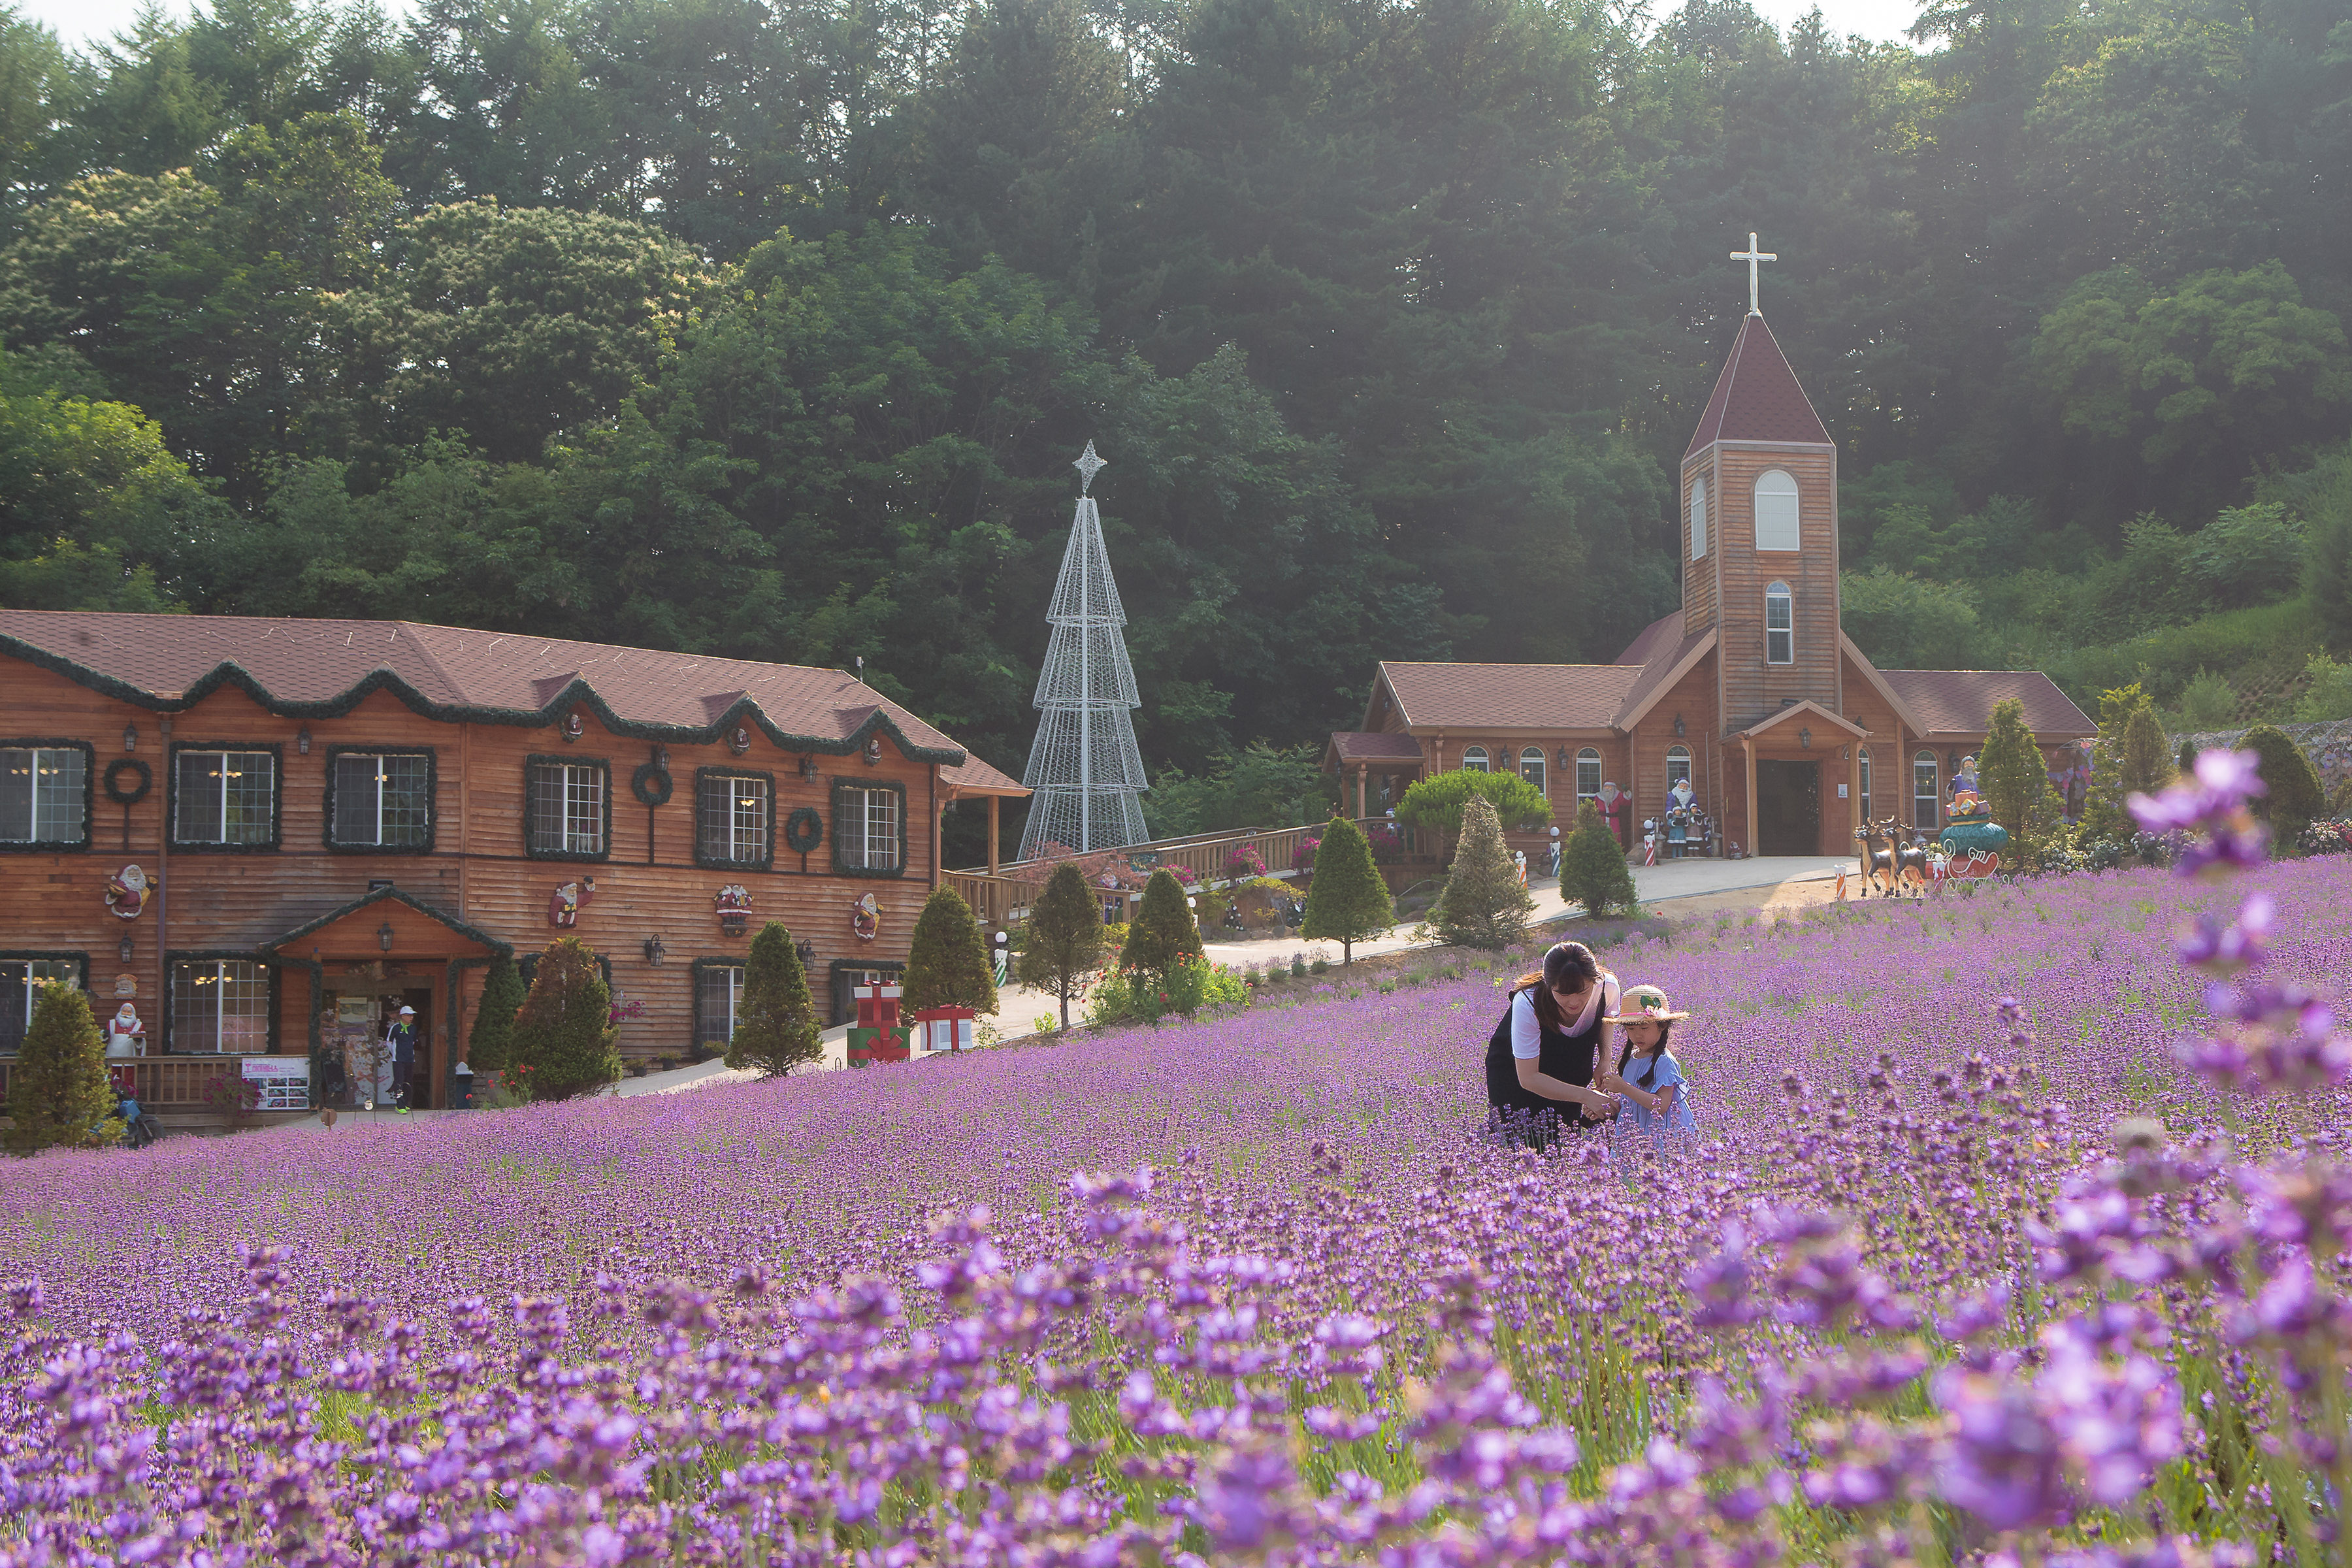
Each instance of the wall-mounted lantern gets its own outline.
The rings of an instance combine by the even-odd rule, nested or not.
[[[126,935],[118,942],[118,955],[121,962],[126,963],[130,963],[133,956],[133,943],[131,938]]]
[[[1800,742],[1801,749],[1810,749],[1811,740],[1811,734],[1809,727],[1801,727],[1798,737]]]
[[[656,966],[663,964],[666,957],[666,949],[660,937],[656,935],[646,939],[643,944],[644,956],[648,963]]]
[[[298,754],[309,755],[311,749],[311,735],[306,725],[298,731],[297,742]]]
[[[1679,711],[1674,715],[1672,725],[1673,733],[1679,739],[1684,737],[1687,731],[1684,717]]]
[[[396,935],[394,929],[388,920],[379,927],[377,934],[380,949],[387,954],[393,950]]]
[[[138,732],[134,722],[126,724],[122,736],[122,749],[127,752],[135,751],[138,739]]]

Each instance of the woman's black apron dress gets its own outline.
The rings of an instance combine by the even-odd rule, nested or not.
[[[1485,1064],[1491,1108],[1489,1130],[1510,1142],[1540,1149],[1548,1147],[1563,1132],[1603,1124],[1586,1121],[1577,1102],[1552,1100],[1520,1086],[1511,1048],[1511,1007],[1507,1005],[1490,1039]],[[1569,1035],[1544,1025],[1538,1009],[1539,1048],[1537,1065],[1542,1075],[1582,1087],[1590,1087],[1605,1029],[1601,1017],[1607,1008],[1595,1006],[1593,1019],[1581,1033]]]

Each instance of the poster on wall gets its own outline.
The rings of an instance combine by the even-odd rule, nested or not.
[[[247,1057],[240,1063],[243,1079],[258,1086],[259,1095],[255,1110],[268,1111],[301,1111],[310,1109],[310,1064],[307,1058],[274,1057]]]

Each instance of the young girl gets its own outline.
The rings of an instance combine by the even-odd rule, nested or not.
[[[1688,1016],[1671,1010],[1666,995],[1657,985],[1629,986],[1622,993],[1622,1006],[1605,1021],[1620,1026],[1624,1042],[1615,1073],[1604,1088],[1624,1097],[1629,1125],[1662,1142],[1666,1133],[1696,1133],[1696,1124],[1688,1101],[1689,1089],[1675,1058],[1668,1050],[1671,1024]]]

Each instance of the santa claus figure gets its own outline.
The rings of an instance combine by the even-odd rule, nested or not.
[[[1630,797],[1622,792],[1613,782],[1603,782],[1598,793],[1596,803],[1612,833],[1623,847],[1630,842],[1627,837]]]
[[[109,1061],[109,1078],[125,1093],[135,1093],[135,1075],[127,1064],[129,1059],[144,1055],[143,1026],[131,1003],[125,1002],[103,1027],[105,1055]]]

